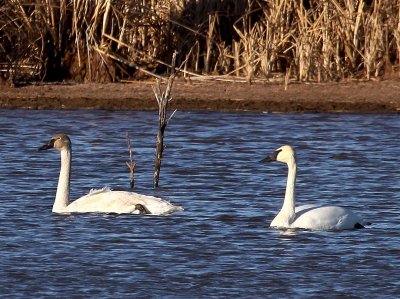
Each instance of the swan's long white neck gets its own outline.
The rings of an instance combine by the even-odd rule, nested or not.
[[[70,177],[71,173],[71,163],[72,153],[70,149],[62,149],[61,152],[61,167],[59,179],[57,189],[56,196],[52,211],[58,213],[63,211],[69,204]]]
[[[296,162],[294,157],[287,162],[288,168],[288,175],[286,189],[285,196],[282,208],[278,214],[274,219],[271,224],[271,226],[284,227],[290,227],[291,223],[293,223],[295,219],[295,188],[297,168]]]
[[[281,212],[283,211],[289,215],[293,215],[294,217],[295,211],[295,187],[296,181],[297,167],[295,159],[293,157],[288,163],[288,175],[286,189],[284,201],[283,206],[281,210]]]

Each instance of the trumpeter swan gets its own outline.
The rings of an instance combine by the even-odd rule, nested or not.
[[[153,214],[160,215],[169,214],[173,212],[183,210],[181,206],[176,206],[162,199],[156,197],[143,195],[132,192],[120,191],[112,191],[108,188],[93,190],[88,194],[70,203],[69,195],[70,191],[70,181],[72,153],[70,138],[65,134],[55,134],[50,141],[37,150],[41,151],[54,148],[61,152],[61,167],[57,189],[52,211],[55,213],[87,213],[91,212],[104,213],[133,214]]]
[[[288,175],[285,195],[283,205],[280,211],[269,225],[274,228],[297,228],[315,230],[343,230],[360,228],[364,228],[364,222],[360,217],[349,210],[338,206],[324,206],[306,205],[295,208],[295,188],[297,167],[296,162],[296,155],[294,149],[288,145],[284,145],[276,150],[273,154],[265,158],[263,162],[277,161],[287,163],[288,167]]]

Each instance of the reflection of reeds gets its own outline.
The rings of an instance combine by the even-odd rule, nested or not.
[[[399,69],[400,49],[400,1],[370,0],[310,0],[306,1],[288,0],[121,0],[37,0],[33,2],[20,0],[2,0],[0,7],[0,69],[2,76],[17,80],[26,79],[58,80],[70,78],[80,81],[113,81],[130,78],[139,74],[150,74],[164,71],[175,50],[179,52],[178,63],[185,61],[182,71],[203,78],[225,75],[251,81],[257,79],[269,79],[279,76],[284,78],[286,84],[291,80],[310,81],[325,81],[349,78],[369,78],[390,74]]]

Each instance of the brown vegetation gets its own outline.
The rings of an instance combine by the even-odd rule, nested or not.
[[[0,0],[0,80],[10,80],[15,83],[27,80],[58,80],[71,79],[81,82],[113,82],[163,73],[174,51],[178,51],[177,65],[183,64],[182,73],[193,80],[226,76],[243,81],[270,80],[278,76],[287,82],[291,80],[302,81],[335,81],[347,78],[366,78],[398,75],[400,60],[400,1],[376,0],[181,0],[38,0],[34,1],[16,0]]]
[[[400,113],[400,80],[366,81],[359,81],[320,83],[291,83],[290,87],[285,92],[283,84],[254,82],[251,86],[247,83],[214,81],[210,80],[189,84],[181,78],[177,78],[174,82],[173,91],[173,99],[168,105],[169,109],[207,111],[257,111],[280,112],[344,112],[367,113]],[[0,90],[0,109],[94,109],[117,110],[158,110],[158,104],[151,92],[151,87],[155,82],[141,81],[134,81],[129,84],[113,83],[68,84],[41,84],[29,85],[18,88],[3,86]]]

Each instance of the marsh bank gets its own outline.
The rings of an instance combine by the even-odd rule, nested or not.
[[[286,91],[282,83],[256,83],[252,84],[235,82],[207,81],[201,82],[186,82],[181,79],[175,81],[172,92],[173,99],[170,104],[170,109],[201,111],[247,111],[284,112],[338,112],[361,113],[400,113],[400,80],[364,81],[353,81],[337,83],[290,83]],[[111,83],[103,84],[97,83],[77,84],[73,83],[43,84],[37,84],[20,87],[0,86],[0,108],[5,109],[93,109],[116,110],[157,110],[157,104],[151,87],[156,85],[155,81],[134,81],[127,83]]]

